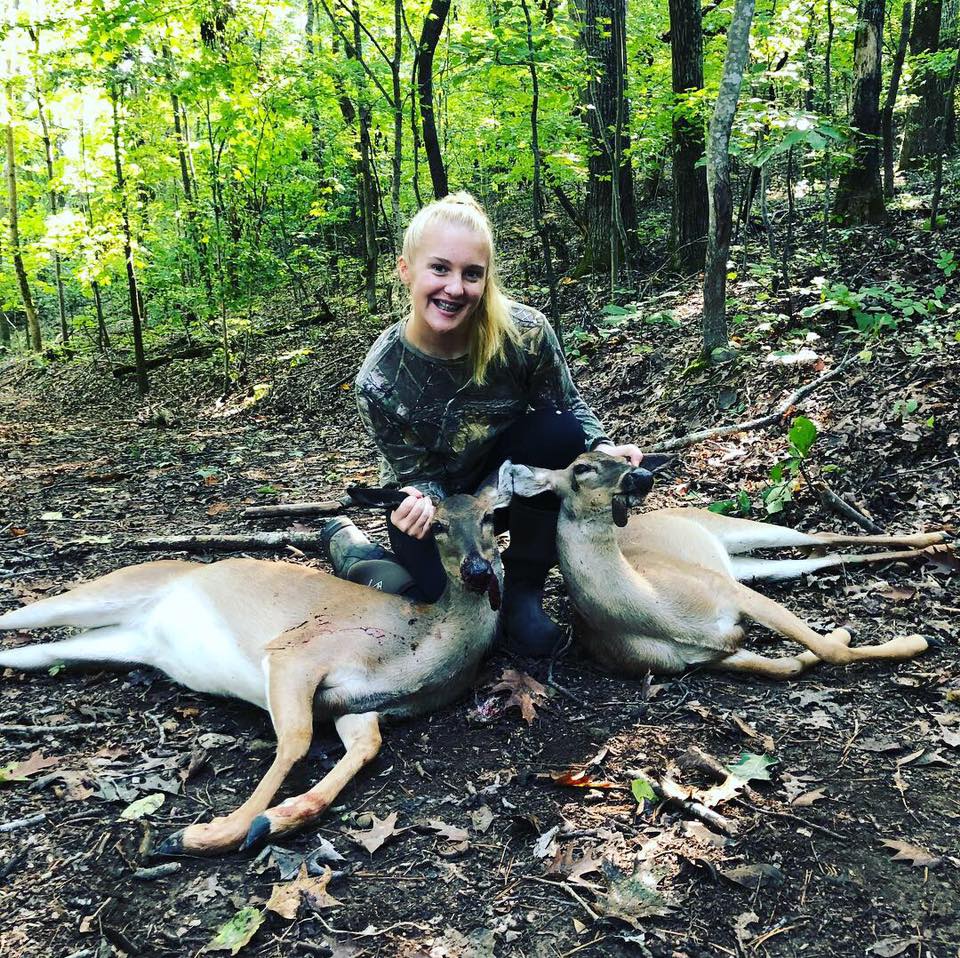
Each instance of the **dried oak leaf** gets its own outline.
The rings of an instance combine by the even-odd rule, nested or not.
[[[397,832],[396,823],[399,813],[393,812],[382,820],[372,815],[373,824],[369,831],[349,830],[345,833],[352,839],[362,846],[371,854],[375,852],[383,845],[385,841]]]
[[[339,905],[339,901],[328,894],[326,890],[333,874],[329,867],[325,868],[323,874],[317,878],[308,875],[306,863],[301,866],[298,876],[291,881],[273,885],[271,896],[265,907],[288,920],[296,919],[301,903],[310,910],[317,911]]]
[[[597,896],[596,907],[607,918],[617,918],[636,928],[640,928],[640,919],[671,914],[673,910],[657,887],[659,879],[654,873],[639,865],[631,875],[622,871],[611,861],[604,861],[602,868],[608,883],[606,893]]]
[[[559,848],[545,869],[546,874],[560,876],[573,883],[589,886],[589,882],[585,881],[582,876],[595,872],[601,871],[603,867],[603,858],[593,858],[594,849],[587,849],[580,859],[574,859],[574,849],[572,845],[567,845]]]
[[[14,762],[0,768],[0,783],[15,782],[22,782],[38,772],[57,765],[61,759],[54,757],[44,757],[41,750],[36,750],[25,760],[18,763]]]
[[[529,725],[536,717],[536,707],[542,705],[547,695],[547,690],[545,686],[525,673],[512,669],[506,669],[502,674],[499,681],[492,689],[494,693],[505,691],[511,693],[504,704],[504,709],[516,705],[520,710],[523,718]]]
[[[452,842],[465,842],[470,838],[466,829],[448,824],[440,820],[433,819],[426,823],[429,828],[445,839]]]
[[[891,860],[908,862],[914,867],[935,867],[944,861],[942,856],[936,856],[919,847],[903,841],[886,839],[881,841],[882,845],[896,852]]]

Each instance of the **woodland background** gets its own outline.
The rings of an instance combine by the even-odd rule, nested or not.
[[[955,529],[960,522],[960,174],[956,128],[958,1],[846,0],[410,2],[47,2],[5,0],[0,71],[7,195],[0,212],[0,608],[11,608],[127,564],[182,554],[159,537],[211,534],[201,560],[225,557],[224,534],[242,535],[247,553],[324,567],[310,547],[318,522],[274,520],[279,537],[267,548],[246,507],[339,498],[350,481],[375,482],[374,453],[359,424],[350,388],[371,341],[406,308],[392,268],[402,226],[419,204],[448,190],[469,189],[486,205],[497,229],[506,288],[552,317],[582,393],[617,439],[678,452],[647,505],[688,505],[830,531]],[[920,631],[938,647],[896,667],[824,668],[782,686],[702,672],[639,681],[600,672],[575,650],[548,664],[492,655],[471,697],[388,731],[382,752],[321,821],[264,859],[181,860],[156,873],[149,852],[160,836],[234,806],[259,777],[274,744],[268,716],[249,706],[192,694],[148,670],[0,675],[0,958],[199,954],[226,925],[245,955],[427,958],[820,955],[943,958],[960,948],[957,771],[960,736],[957,557],[945,552],[914,566],[851,569],[765,590],[822,631],[848,625],[860,642]],[[713,782],[682,762],[692,746],[757,777],[718,806],[734,833],[722,836],[635,786],[644,775],[705,789]],[[337,742],[322,731],[286,788],[302,792],[339,757]],[[293,880],[301,861],[320,876],[325,855],[335,871],[327,894],[301,897]],[[547,589],[551,614],[571,623],[558,575]],[[284,917],[266,906],[278,888],[295,906]],[[355,837],[372,831],[384,840],[372,853]],[[377,538],[382,519],[355,516]]]

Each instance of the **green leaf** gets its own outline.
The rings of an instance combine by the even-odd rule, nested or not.
[[[155,793],[137,800],[130,804],[120,813],[120,818],[128,820],[139,820],[157,811],[164,803],[165,799],[165,795],[161,793]]]
[[[650,783],[646,779],[638,778],[631,781],[631,791],[638,804],[642,804],[645,802],[656,802],[657,798],[656,794]]]
[[[230,920],[220,927],[215,936],[202,950],[203,952],[228,951],[235,956],[251,939],[264,920],[264,915],[260,910],[250,907],[246,907],[237,912]]]
[[[742,752],[738,762],[731,766],[727,766],[727,771],[746,782],[757,780],[770,781],[770,775],[768,769],[772,766],[779,763],[779,759],[766,755],[759,755],[747,752]]]
[[[817,437],[817,430],[815,424],[809,419],[799,415],[794,420],[788,435],[788,440],[801,456],[805,456]]]

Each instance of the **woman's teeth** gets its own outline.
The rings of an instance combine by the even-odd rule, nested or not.
[[[434,299],[433,301],[437,308],[446,313],[451,314],[457,312],[460,308],[459,304],[450,302],[445,300]]]

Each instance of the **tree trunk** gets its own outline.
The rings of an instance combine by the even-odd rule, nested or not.
[[[704,276],[703,337],[705,354],[709,359],[717,349],[726,349],[728,342],[725,302],[726,278],[732,220],[732,202],[729,169],[729,140],[743,77],[749,55],[749,38],[756,0],[737,0],[727,34],[727,48],[720,87],[710,124],[707,143],[707,182],[709,201],[709,225]]]
[[[586,104],[591,146],[588,164],[588,181],[585,208],[587,235],[583,258],[576,270],[578,274],[609,269],[615,288],[618,264],[632,260],[636,253],[636,236],[637,224],[632,167],[627,151],[629,146],[629,109],[625,94],[626,78],[626,0],[586,0],[584,24],[582,30],[583,46],[593,62],[593,73],[600,73],[588,83]]]
[[[444,27],[450,8],[451,0],[431,0],[431,5],[426,17],[418,46],[417,75],[417,85],[422,127],[423,141],[426,152],[435,198],[439,199],[449,194],[448,179],[437,132],[433,93],[433,66],[435,51]]]
[[[895,189],[894,180],[894,127],[893,118],[906,51],[908,45],[912,12],[912,0],[905,0],[902,15],[900,35],[896,52],[892,63],[891,76],[886,99],[881,118],[883,147],[884,195],[888,198],[893,198]]]
[[[914,75],[911,86],[917,100],[908,110],[903,141],[898,165],[900,170],[921,169],[928,160],[938,154],[939,146],[938,121],[944,116],[946,108],[946,80],[930,65],[920,67]],[[918,0],[910,40],[910,48],[913,55],[935,53],[939,48],[942,17],[942,0]]]
[[[675,102],[672,126],[673,154],[673,197],[671,243],[675,268],[685,272],[696,272],[703,268],[709,215],[707,205],[706,171],[701,162],[705,146],[703,122],[697,107],[692,110],[684,103]],[[700,0],[669,0],[672,56],[672,86],[676,99],[680,102],[685,94],[703,89],[703,44]]]
[[[29,26],[27,31],[34,45],[33,74],[36,101],[41,128],[48,184],[48,201],[51,214],[55,216],[59,208],[59,197],[54,185],[53,148],[38,69],[40,61],[40,32]],[[68,343],[70,336],[70,330],[67,320],[60,254],[56,249],[53,253],[54,272],[62,343]]]
[[[112,129],[115,171],[120,205],[123,236],[123,247],[127,278],[134,342],[134,350],[137,373],[137,388],[140,396],[146,395],[150,388],[146,370],[140,302],[140,298],[133,257],[128,203],[122,162],[120,128],[118,105],[120,93],[112,86],[109,92],[112,109]]]
[[[832,50],[835,26],[832,11],[832,0],[826,0],[827,30],[826,48],[824,58],[824,98],[823,115],[828,119],[833,116],[832,92]],[[828,138],[824,152],[824,181],[822,215],[821,232],[821,251],[826,250],[830,215],[831,199],[832,151],[831,144]]]
[[[854,156],[840,178],[833,213],[849,226],[883,222],[886,217],[881,180],[881,155],[880,142],[881,126],[880,109],[881,63],[885,0],[860,0],[854,47],[854,79],[852,125],[854,132]]]
[[[934,163],[934,180],[931,204],[930,231],[935,233],[939,228],[939,214],[943,177],[943,168],[945,155],[949,146],[948,133],[948,119],[952,117],[955,105],[955,96],[958,74],[960,70],[960,49],[958,49],[948,82],[946,94],[946,109],[945,114],[938,122],[938,131],[940,138],[940,148]]]
[[[29,347],[38,353],[42,348],[42,337],[38,313],[35,307],[23,259],[20,242],[16,172],[16,161],[12,110],[14,102],[12,83],[8,81],[4,86],[7,112],[7,121],[5,129],[6,151],[6,168],[10,248],[21,299],[26,317],[26,336]]]
[[[528,59],[527,64],[531,79],[532,95],[530,116],[531,130],[531,144],[533,152],[533,213],[534,227],[540,237],[545,274],[547,279],[550,297],[550,320],[557,334],[562,350],[563,342],[558,305],[556,277],[553,265],[548,232],[543,215],[542,185],[541,178],[542,161],[539,143],[539,79],[536,67],[531,17],[527,0],[521,0],[526,26],[527,51]]]

